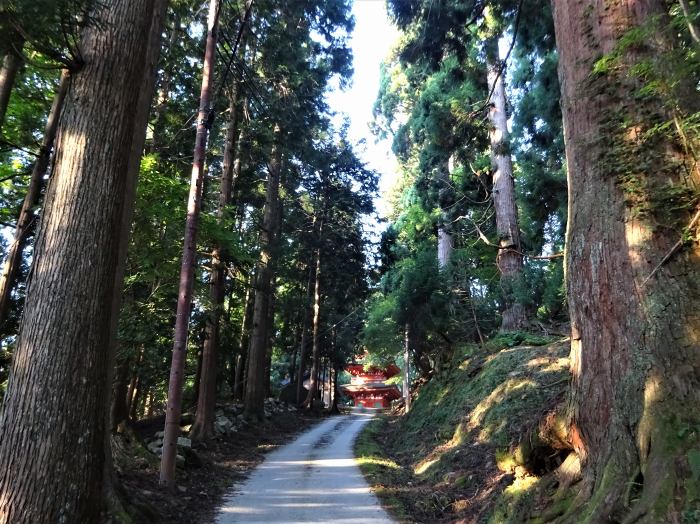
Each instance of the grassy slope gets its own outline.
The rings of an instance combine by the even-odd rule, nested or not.
[[[537,449],[537,426],[547,413],[551,412],[562,398],[568,385],[568,342],[562,341],[539,346],[531,345],[502,348],[508,338],[491,341],[485,350],[469,348],[457,359],[448,375],[434,378],[420,389],[408,415],[399,417],[386,417],[372,422],[358,440],[356,450],[363,470],[381,498],[402,522],[521,522],[530,509],[524,502],[539,482],[539,476],[559,465],[561,457],[546,446]]]

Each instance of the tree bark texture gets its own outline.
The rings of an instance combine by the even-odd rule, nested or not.
[[[130,152],[136,136],[136,115],[143,100],[138,89],[147,67],[148,42],[156,1],[104,1],[99,3],[93,16],[102,21],[85,31],[80,42],[85,64],[72,80],[59,127],[54,167],[35,247],[24,312],[0,425],[0,522],[25,523],[62,522],[97,522],[104,500],[106,446],[111,380],[110,343],[114,296],[119,292],[114,280],[119,266],[121,222],[131,203],[126,201]]]
[[[192,438],[196,440],[206,440],[214,436],[217,366],[219,340],[220,320],[224,302],[226,277],[226,267],[224,246],[217,243],[212,250],[210,277],[210,310],[206,323],[202,359],[202,369],[195,421],[192,430]],[[225,142],[217,215],[217,221],[220,226],[231,200],[234,167],[239,131],[239,103],[240,83],[237,82],[229,101],[229,122]]]
[[[278,245],[279,229],[279,220],[277,216],[280,211],[279,202],[279,191],[282,166],[282,153],[279,142],[281,137],[281,129],[276,125],[274,131],[273,143],[266,187],[266,197],[262,229],[260,237],[261,250],[256,272],[255,297],[253,310],[251,342],[248,358],[248,374],[246,382],[245,413],[247,417],[262,418],[264,413],[265,381],[264,377],[268,334],[269,303],[271,299]]]
[[[245,371],[247,367],[247,359],[250,325],[253,312],[254,302],[254,294],[249,286],[246,291],[244,311],[239,334],[238,354],[236,358],[236,363],[234,385],[234,399],[239,400],[243,400],[245,387]]]
[[[7,255],[0,278],[0,326],[5,322],[11,294],[21,262],[26,244],[36,216],[34,211],[40,200],[44,177],[46,175],[63,105],[70,81],[70,75],[68,71],[64,70],[48,116],[42,141],[38,156],[34,163],[27,190],[17,222],[13,239],[8,247]]]
[[[299,366],[297,372],[296,395],[296,400],[297,406],[300,406],[305,399],[303,396],[303,386],[304,376],[306,369],[306,363],[308,355],[308,335],[310,330],[310,326],[312,311],[312,303],[316,269],[316,256],[313,256],[314,264],[309,266],[309,272],[307,286],[306,298],[304,304],[302,331],[300,346]]]
[[[180,435],[180,424],[184,371],[194,278],[194,266],[196,259],[196,239],[202,198],[205,156],[210,122],[211,98],[220,5],[219,0],[209,0],[208,27],[205,51],[193,164],[188,201],[186,224],[177,305],[176,321],[169,383],[163,446],[160,474],[160,483],[173,489],[175,480],[175,463],[177,439]]]
[[[664,3],[652,0],[598,1],[590,3],[554,0],[554,15],[559,61],[569,185],[569,203],[566,258],[566,278],[572,330],[571,355],[572,389],[568,404],[570,439],[581,462],[583,477],[578,502],[586,506],[572,509],[567,516],[570,522],[678,522],[685,511],[697,511],[699,413],[695,407],[700,405],[700,250],[697,226],[686,233],[688,241],[656,271],[698,210],[677,198],[691,189],[684,163],[692,166],[675,136],[647,131],[672,119],[656,94],[639,96],[644,83],[635,76],[632,68],[640,62],[663,68],[663,55],[671,46]],[[620,48],[620,38],[641,27],[650,32],[640,43]],[[600,59],[614,51],[621,53],[611,66],[593,71]]]
[[[319,245],[316,252],[315,274],[314,295],[312,330],[312,366],[310,376],[309,390],[305,402],[306,408],[313,408],[318,386],[320,367],[320,313],[321,291],[321,238],[323,227],[322,222],[319,228]]]
[[[2,65],[0,69],[0,134],[4,124],[7,109],[17,74],[23,63],[23,59],[21,51],[24,44],[22,40],[18,40],[4,57]]]
[[[496,260],[501,276],[501,284],[503,296],[502,331],[514,331],[521,327],[525,319],[525,312],[514,293],[514,286],[521,277],[523,263],[521,251],[512,163],[509,147],[507,120],[505,87],[498,52],[497,40],[493,39],[487,45],[486,53],[487,65],[487,84],[493,91],[489,110],[491,155],[492,169],[492,196],[495,212],[499,249]]]
[[[266,340],[265,357],[264,386],[265,394],[265,398],[270,397],[271,393],[271,382],[272,360],[272,355],[274,339],[274,332],[275,302],[275,294],[273,290],[268,303],[268,317],[267,321],[268,331],[268,335]],[[274,291],[274,277],[272,288]]]

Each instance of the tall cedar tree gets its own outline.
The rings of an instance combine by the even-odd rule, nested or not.
[[[569,400],[570,436],[581,463],[584,481],[578,502],[589,501],[583,513],[574,508],[568,515],[569,522],[676,522],[686,510],[692,512],[698,484],[697,434],[700,429],[700,398],[698,357],[700,350],[700,247],[698,240],[697,207],[691,191],[700,181],[700,172],[675,132],[660,132],[660,126],[697,111],[697,89],[686,76],[671,86],[674,104],[665,103],[659,91],[667,84],[646,82],[654,69],[670,79],[671,51],[677,49],[679,32],[669,27],[665,3],[654,0],[585,3],[556,0],[554,6],[570,194],[566,258],[568,300],[572,326],[572,392]],[[684,234],[686,241],[675,244]]]
[[[264,412],[266,355],[270,328],[269,323],[270,313],[269,309],[273,291],[273,283],[277,258],[281,208],[279,199],[280,181],[283,161],[281,145],[282,131],[276,124],[273,133],[273,143],[266,183],[266,195],[263,222],[260,237],[260,253],[256,270],[255,287],[255,295],[252,320],[252,329],[247,369],[248,373],[246,385],[245,406],[245,414],[249,417],[261,417]]]
[[[210,309],[206,324],[202,355],[201,374],[195,422],[191,434],[194,439],[205,440],[214,436],[214,416],[216,400],[218,345],[220,340],[220,321],[224,303],[226,278],[225,247],[222,242],[216,241],[212,251],[209,287],[210,291]],[[217,223],[221,225],[231,200],[233,186],[235,182],[236,164],[240,167],[240,161],[237,157],[237,150],[242,109],[241,103],[243,83],[239,78],[235,83],[229,96],[229,119],[225,142],[217,212]],[[235,45],[241,48],[241,57],[245,57],[245,45],[242,40],[251,11],[252,0],[248,0]]]
[[[101,22],[84,31],[80,44],[84,65],[72,80],[59,130],[53,174],[34,251],[34,263],[0,426],[0,523],[98,522],[108,478],[107,441],[111,369],[112,361],[110,351],[120,262],[123,215],[132,206],[125,196],[130,182],[131,152],[145,137],[145,127],[135,130],[139,115],[146,111],[149,101],[142,93],[144,75],[150,77],[148,58],[157,40],[149,37],[160,32],[161,17],[157,16],[165,2],[137,0],[124,1],[104,0],[96,9],[93,16]]]
[[[174,489],[177,442],[180,433],[180,423],[182,400],[182,392],[190,315],[194,282],[194,270],[197,232],[203,192],[204,166],[210,122],[211,101],[218,26],[220,11],[220,0],[210,0],[209,7],[204,60],[193,162],[190,185],[177,304],[176,320],[168,392],[168,396],[160,474],[160,483]]]

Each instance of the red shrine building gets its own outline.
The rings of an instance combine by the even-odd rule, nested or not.
[[[387,385],[386,380],[400,373],[400,369],[396,365],[391,364],[384,368],[380,368],[373,366],[367,369],[361,364],[350,364],[344,369],[351,374],[351,384],[339,386],[344,394],[351,397],[356,407],[360,406],[370,408],[386,408],[390,407],[391,401],[401,398],[401,393],[395,385]]]

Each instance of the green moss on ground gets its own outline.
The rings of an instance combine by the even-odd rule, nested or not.
[[[363,470],[385,503],[400,506],[400,519],[418,522],[448,522],[462,519],[466,521],[517,522],[525,520],[535,511],[538,499],[544,492],[548,497],[548,482],[540,483],[540,476],[557,466],[561,458],[549,448],[540,451],[537,446],[547,446],[535,437],[539,423],[563,398],[569,382],[568,342],[528,338],[530,345],[510,346],[526,338],[521,334],[506,334],[491,341],[483,348],[472,346],[464,347],[455,358],[450,372],[434,378],[419,390],[409,413],[404,416],[389,416],[371,423],[358,441],[358,456],[364,463]],[[534,346],[533,342],[550,343]]]

